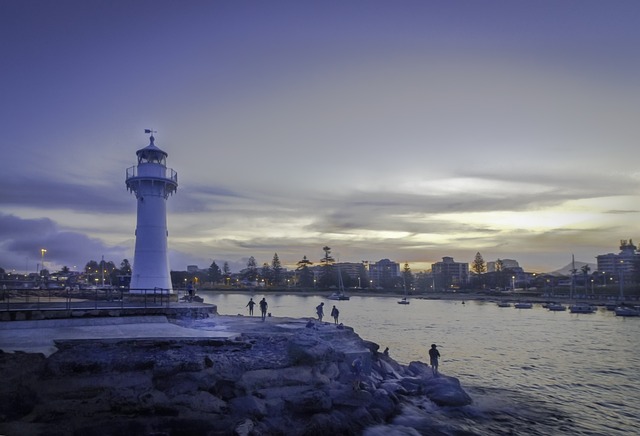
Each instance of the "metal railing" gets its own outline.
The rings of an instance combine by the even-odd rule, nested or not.
[[[2,288],[0,292],[0,312],[19,310],[73,310],[108,309],[177,307],[189,299],[179,299],[180,290],[170,293],[168,289],[155,288],[151,289],[135,289],[131,290],[114,288],[62,289],[8,289]]]

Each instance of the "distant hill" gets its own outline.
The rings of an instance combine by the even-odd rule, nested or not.
[[[572,263],[570,263],[565,266],[557,270],[551,272],[548,274],[559,276],[567,276],[571,275]],[[581,268],[585,265],[589,265],[590,269],[589,273],[595,272],[597,268],[597,264],[578,261],[576,259],[575,264],[575,269],[577,270],[577,274],[582,274]]]

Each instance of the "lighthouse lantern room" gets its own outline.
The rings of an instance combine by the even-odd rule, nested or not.
[[[178,188],[177,173],[172,169],[166,167],[166,159],[168,154],[154,144],[154,136],[151,134],[149,145],[137,151],[137,165],[126,169],[126,185],[128,190],[136,195],[137,203],[137,224],[135,233],[136,241],[130,288],[130,293],[173,293],[167,251],[167,241],[168,235],[166,209],[166,201]],[[152,133],[149,129],[146,133]]]

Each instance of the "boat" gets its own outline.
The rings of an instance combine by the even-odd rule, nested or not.
[[[550,311],[566,311],[567,307],[564,305],[560,303],[550,303],[547,305],[547,309]]]
[[[615,302],[608,302],[604,305],[606,309],[606,310],[613,311],[618,307],[619,307],[619,304]]]
[[[502,301],[497,303],[497,306],[502,308],[511,307],[511,303],[504,301]]]
[[[408,299],[407,295],[406,280],[404,283],[404,297],[397,302],[399,304],[407,305],[411,303],[410,302]]]
[[[345,294],[344,290],[344,286],[340,269],[338,266],[338,290],[329,295],[327,298],[331,300],[336,300],[343,301],[348,300],[351,298]]]
[[[577,303],[570,306],[569,309],[571,313],[582,313],[586,314],[590,313],[594,313],[596,309],[591,305],[587,303]]]
[[[533,306],[534,305],[530,302],[518,302],[514,304],[514,307],[518,309],[531,309]]]
[[[626,306],[620,306],[614,309],[616,317],[617,316],[622,316],[627,317],[640,316],[640,311],[637,307],[639,306],[634,307],[634,308]]]
[[[326,297],[331,300],[339,300],[341,301],[348,300],[351,298],[350,297],[340,292],[335,292]]]

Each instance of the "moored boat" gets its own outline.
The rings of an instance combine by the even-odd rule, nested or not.
[[[560,303],[550,303],[547,305],[547,309],[550,311],[564,311],[566,310],[566,306]]]
[[[619,306],[614,309],[615,313],[616,316],[620,316],[631,317],[640,316],[640,311],[637,307],[637,306],[634,308],[626,306]]]
[[[503,308],[507,307],[511,307],[511,303],[504,301],[502,301],[497,303],[497,306]]]
[[[575,303],[569,307],[570,312],[573,313],[582,313],[586,314],[590,313],[594,313],[596,309],[591,305],[587,303]]]
[[[327,296],[328,299],[333,300],[345,301],[350,299],[350,297],[345,294],[344,290],[344,286],[340,269],[338,266],[338,290]]]
[[[518,309],[531,309],[533,306],[534,305],[530,302],[518,302],[514,304],[514,307]]]

